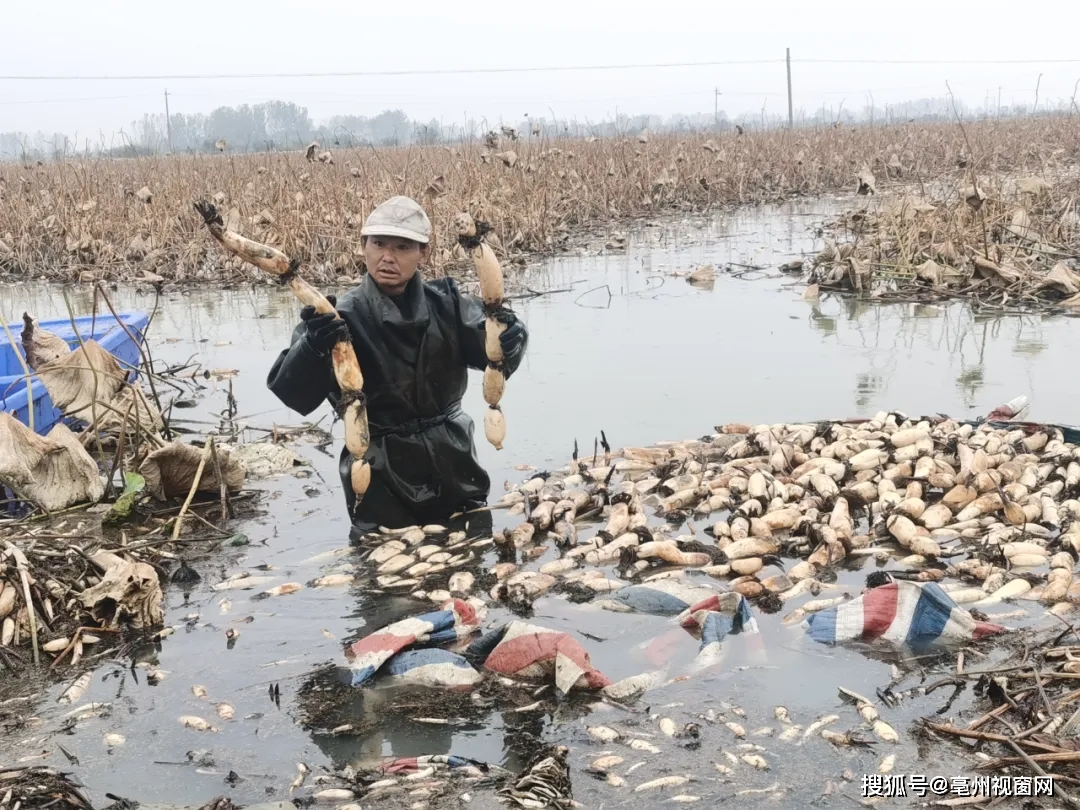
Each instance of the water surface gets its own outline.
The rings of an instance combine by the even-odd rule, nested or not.
[[[802,299],[803,287],[774,269],[786,260],[817,250],[811,227],[833,204],[817,201],[723,215],[711,221],[652,225],[633,233],[626,253],[600,253],[601,239],[580,255],[558,258],[527,272],[516,288],[544,293],[514,301],[531,334],[528,353],[502,401],[509,432],[501,453],[479,438],[478,453],[491,474],[494,493],[527,475],[516,466],[551,467],[567,462],[575,440],[589,453],[602,429],[615,447],[699,436],[728,421],[759,423],[867,416],[884,409],[974,417],[1019,394],[1031,397],[1030,419],[1075,424],[1080,385],[1069,371],[1078,344],[1074,320],[974,314],[964,305],[876,304],[826,297],[813,304]],[[205,582],[186,597],[172,587],[167,594],[167,622],[186,627],[150,651],[169,677],[155,688],[123,674],[126,662],[103,663],[85,700],[113,702],[112,716],[80,723],[73,734],[57,737],[59,684],[36,705],[45,726],[14,741],[13,758],[50,749],[49,763],[66,766],[52,743],[58,740],[80,758],[76,771],[98,805],[108,792],[144,801],[197,805],[226,792],[239,804],[285,798],[297,762],[338,766],[374,755],[461,754],[515,768],[537,737],[573,747],[576,797],[586,805],[653,806],[654,797],[616,792],[578,772],[592,746],[582,729],[597,722],[631,723],[642,717],[599,708],[585,721],[580,706],[551,716],[473,712],[462,724],[438,726],[398,719],[361,738],[311,736],[299,726],[295,691],[320,664],[341,663],[343,642],[420,609],[412,601],[345,590],[304,590],[291,596],[252,602],[248,591],[231,594],[232,611],[224,616],[209,585],[236,571],[269,563],[277,580],[307,582],[322,571],[304,559],[346,544],[348,528],[335,468],[342,426],[334,424],[335,445],[328,454],[303,441],[295,447],[314,465],[312,478],[266,481],[268,515],[239,527],[254,544],[202,567]],[[257,429],[302,423],[265,388],[266,371],[289,340],[300,307],[287,292],[261,285],[247,289],[166,293],[151,328],[150,345],[158,362],[240,370],[232,385],[240,420]],[[842,714],[841,730],[859,725],[854,710],[838,703],[839,684],[870,695],[890,678],[890,662],[812,645],[773,617],[761,617],[769,662],[743,669],[737,654],[723,675],[682,682],[651,693],[646,703],[682,723],[728,700],[746,709],[745,727],[778,726],[771,713],[782,702],[803,725],[826,712]],[[775,781],[794,790],[783,803],[797,806],[819,795],[826,779],[872,771],[882,751],[836,751],[819,739],[795,748],[765,739],[768,774],[743,767],[733,785],[709,781],[731,738],[723,725],[706,727],[702,749],[690,753],[664,740],[659,758],[618,749],[630,762],[647,761],[630,784],[669,773],[696,773],[702,780],[681,790],[715,801]],[[532,622],[583,633],[595,665],[615,679],[651,668],[633,648],[647,638],[672,633],[670,620],[601,612],[555,597],[538,600]],[[25,309],[42,318],[66,316],[63,290],[36,286],[0,288],[0,315],[13,323]],[[228,384],[205,380],[197,408],[175,412],[194,429],[216,425],[227,404]],[[919,761],[926,753],[904,744],[900,771],[956,775],[960,764]],[[884,714],[898,729],[939,707],[945,697]],[[212,705],[193,696],[191,685],[205,684],[212,699],[236,706],[236,722],[219,723]],[[719,275],[711,289],[696,288],[679,275],[704,264],[716,266]],[[119,308],[151,309],[153,292],[114,292]],[[179,726],[182,714],[201,714],[223,730],[202,735]],[[473,373],[464,408],[481,422],[480,373]],[[692,657],[697,643],[677,633],[670,636],[674,656]],[[181,762],[198,749],[209,749],[216,764],[199,769]],[[66,292],[78,315],[90,312],[91,296],[83,289]],[[126,734],[128,745],[108,753],[100,738],[108,731]],[[871,564],[840,579],[847,592],[857,592]],[[377,712],[380,696],[358,696],[354,712]],[[243,631],[235,647],[227,650],[224,630],[233,625]],[[332,414],[326,405],[310,418],[329,428]],[[281,684],[280,709],[266,695],[270,683]],[[233,788],[222,780],[231,769],[242,778]],[[489,625],[510,617],[494,608]],[[844,791],[858,798],[858,781]]]

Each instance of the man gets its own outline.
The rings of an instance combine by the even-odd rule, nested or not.
[[[430,257],[430,222],[422,207],[412,199],[396,195],[373,210],[360,233],[367,273],[361,283],[337,300],[329,297],[342,319],[316,314],[311,306],[303,308],[289,348],[282,352],[270,371],[266,384],[284,404],[306,416],[328,399],[336,408],[340,395],[331,364],[331,348],[344,336],[351,338],[363,375],[371,438],[366,458],[372,469],[372,482],[358,505],[349,478],[352,457],[343,447],[338,466],[355,537],[378,528],[442,522],[454,513],[485,504],[491,484],[475,453],[473,420],[460,409],[469,369],[486,368],[484,304],[476,297],[463,295],[452,278],[424,282],[419,269]],[[501,337],[507,378],[519,367],[529,338],[524,324],[509,310],[501,307],[497,317],[508,325]]]

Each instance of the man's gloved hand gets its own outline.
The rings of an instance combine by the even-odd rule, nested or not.
[[[520,364],[528,343],[528,334],[525,326],[512,311],[504,308],[500,310],[495,316],[498,321],[507,325],[507,329],[500,335],[500,341],[504,356],[503,364],[505,373],[508,378]]]
[[[317,314],[313,306],[304,306],[300,312],[300,317],[306,328],[306,335],[309,345],[320,355],[328,354],[336,343],[349,337],[347,324],[333,313]],[[332,306],[336,308],[336,296],[328,295],[327,299]]]

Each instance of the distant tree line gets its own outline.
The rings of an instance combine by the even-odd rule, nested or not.
[[[787,116],[762,107],[760,114],[745,113],[731,119],[724,111],[663,116],[650,114],[621,115],[598,122],[525,116],[513,123],[471,119],[465,122],[413,121],[400,109],[386,110],[375,116],[335,115],[316,126],[306,107],[285,101],[272,101],[258,104],[220,107],[207,114],[173,113],[167,121],[165,114],[147,114],[124,129],[108,143],[75,142],[66,134],[0,132],[0,159],[42,160],[88,153],[110,157],[174,153],[214,152],[221,140],[230,152],[276,151],[305,148],[311,141],[318,141],[324,148],[453,143],[484,136],[489,131],[508,133],[523,139],[539,136],[551,138],[618,137],[637,133],[647,128],[652,132],[686,132],[769,129],[787,126]],[[976,110],[947,98],[927,98],[883,106],[874,104],[870,95],[863,103],[848,105],[845,100],[810,111],[800,110],[795,117],[796,127],[893,124],[909,121],[949,121],[958,113],[964,118],[1017,117],[1071,113],[1075,105],[1068,101],[1043,105],[1036,111],[1026,104],[999,108],[988,100],[986,106]]]

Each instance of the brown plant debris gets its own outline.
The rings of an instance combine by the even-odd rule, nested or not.
[[[60,422],[45,436],[40,436],[4,411],[0,416],[0,481],[6,484],[21,497],[48,511],[58,511],[74,504],[100,499],[104,492],[104,482],[99,474],[97,465],[67,426]]]
[[[43,810],[48,807],[54,810],[93,810],[92,805],[75,782],[68,775],[50,767],[42,766],[15,766],[0,769],[0,795],[10,796],[11,807],[20,807],[26,810]]]
[[[157,573],[153,567],[144,562],[127,562],[109,554],[115,563],[108,567],[99,583],[83,591],[79,596],[82,608],[101,628],[112,629],[124,625],[137,629],[159,626],[164,622],[161,605],[163,597]]]
[[[47,390],[54,404],[67,416],[74,416],[86,422],[92,421],[98,403],[111,403],[125,383],[126,375],[115,357],[91,339],[75,350],[37,369],[37,374]]]
[[[27,364],[31,370],[35,370],[53,361],[70,354],[71,350],[66,341],[54,334],[39,327],[35,318],[24,312],[23,316],[24,328],[22,334],[22,343]]]
[[[190,490],[202,457],[203,449],[188,444],[172,443],[149,453],[138,467],[145,480],[147,492],[159,500],[169,500],[173,498],[186,496]],[[244,469],[232,454],[226,445],[216,445],[222,477],[229,491],[239,490],[243,485],[245,477]],[[212,464],[205,464],[198,484],[198,491],[209,492],[220,492],[221,483]]]
[[[90,423],[82,435],[84,441],[90,441],[95,436],[104,442],[111,444],[115,442],[122,432],[130,440],[157,437],[164,430],[164,421],[156,406],[145,394],[142,389],[134,385],[124,385],[109,405],[100,409],[97,414],[97,421]]]
[[[1075,213],[1076,189],[1065,182],[1060,188],[1030,178],[1016,182],[963,187],[938,193],[932,197],[894,196],[849,212],[827,224],[825,242],[807,274],[807,280],[823,289],[862,292],[879,299],[900,298],[938,299],[969,298],[982,303],[1005,304],[1016,307],[1076,309],[1080,304],[1080,222]]]

